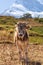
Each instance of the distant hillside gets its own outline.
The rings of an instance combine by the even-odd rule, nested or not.
[[[40,18],[36,19],[38,18],[32,19],[34,18],[23,19],[19,19],[9,16],[0,16],[0,41],[4,41],[2,40],[6,41],[5,40],[9,41],[13,41],[13,34],[15,30],[14,28],[16,27],[14,25],[18,22],[28,22],[29,26],[30,24],[32,28],[30,31],[28,28],[27,32],[29,32],[30,38],[29,39],[30,43],[43,43],[43,19],[38,19]],[[40,22],[39,23],[39,21],[40,21]]]
[[[9,16],[0,16],[0,24],[2,24],[13,25],[17,22],[17,19],[13,17]]]
[[[11,16],[0,16],[0,24],[9,25],[15,25],[15,23],[19,21],[24,22],[29,22],[30,25],[35,26],[43,26],[43,18],[40,18],[40,20],[36,18],[34,19],[35,18],[31,18],[25,19],[27,18],[24,19],[20,18],[22,19],[18,19]],[[42,23],[41,24],[41,22],[42,22]]]

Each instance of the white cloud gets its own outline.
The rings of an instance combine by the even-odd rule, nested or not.
[[[21,4],[13,3],[10,7],[5,13],[7,13],[13,15],[22,16],[26,11],[27,13],[27,9]],[[10,13],[10,11],[12,8],[17,8],[18,10],[13,9],[15,10],[13,11],[11,11]]]
[[[39,15],[41,17],[43,17],[43,12],[38,12],[28,11],[28,13],[32,14],[32,17],[37,17]]]
[[[20,9],[24,11],[28,11],[27,10],[22,4],[13,3],[11,7],[14,7]]]
[[[23,15],[24,13],[28,13],[32,14],[33,17],[37,17],[39,14],[41,18],[43,16],[43,12],[38,12],[28,11],[26,7],[25,7],[21,4],[14,3],[14,5],[13,3],[9,10],[6,11],[6,13],[8,13],[12,15],[15,15],[19,17]],[[15,10],[10,12],[10,9],[12,9],[12,7],[20,9],[18,10],[17,10],[13,9]]]
[[[38,0],[37,1],[41,3],[39,4],[43,4],[43,0]]]
[[[19,11],[14,11],[16,12],[11,12],[11,14],[21,16],[23,15],[23,12]]]

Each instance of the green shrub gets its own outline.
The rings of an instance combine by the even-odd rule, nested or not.
[[[40,18],[39,21],[39,23],[43,23],[43,18]]]

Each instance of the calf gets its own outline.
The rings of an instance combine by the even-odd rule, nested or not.
[[[17,23],[17,24],[15,28],[14,38],[14,42],[16,45],[18,49],[20,56],[20,57],[25,58],[26,58],[26,54],[28,53],[28,48],[29,40],[29,36],[27,32],[27,29],[31,27],[32,26],[27,26],[27,23],[24,23],[21,22]]]

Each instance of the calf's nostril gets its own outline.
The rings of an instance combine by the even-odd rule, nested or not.
[[[22,36],[22,34],[19,35]]]

